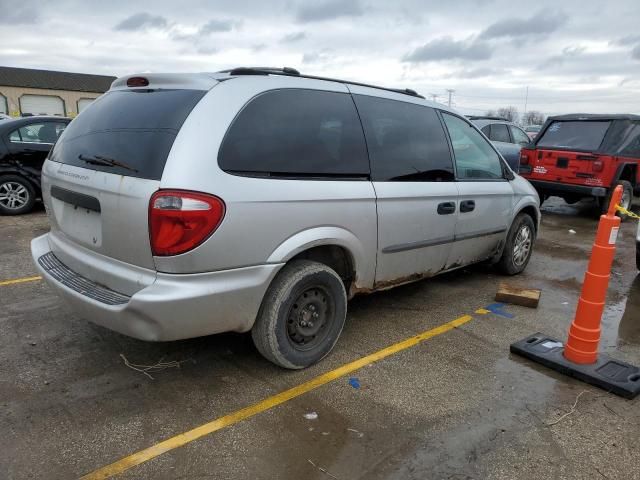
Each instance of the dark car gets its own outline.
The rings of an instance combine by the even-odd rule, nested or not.
[[[530,140],[527,134],[519,127],[506,119],[501,117],[485,116],[467,116],[491,141],[513,170],[517,173],[519,169],[520,155],[520,151],[522,147],[529,144]]]
[[[607,209],[612,192],[617,185],[622,185],[624,190],[621,205],[629,210],[634,194],[640,193],[640,116],[621,114],[571,114],[561,116],[549,117],[536,138],[535,143],[522,149],[520,173],[538,190],[542,202],[549,196],[559,196],[569,203],[574,203],[586,197],[596,198],[603,212]]]
[[[9,215],[23,214],[31,210],[40,194],[40,177],[42,165],[55,142],[71,120],[67,118],[39,116],[0,121],[0,214]]]
[[[518,126],[504,118],[500,117],[476,116],[469,116],[468,118],[481,129],[482,132],[493,142],[498,142],[509,143],[524,146],[528,145],[531,141],[526,132]]]

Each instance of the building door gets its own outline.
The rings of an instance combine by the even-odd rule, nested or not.
[[[77,110],[79,114],[81,112],[94,101],[94,99],[84,98],[78,100],[77,105]]]
[[[26,94],[21,96],[19,100],[20,104],[20,110],[22,114],[43,115],[52,115],[65,116],[65,108],[63,100],[59,97],[46,95],[36,95]]]

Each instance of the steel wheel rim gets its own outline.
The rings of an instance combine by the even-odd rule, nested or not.
[[[330,326],[335,316],[335,305],[327,289],[321,286],[312,286],[303,291],[292,304],[287,315],[287,337],[292,346],[299,351],[307,351],[312,349],[323,342],[329,334]]]
[[[523,225],[518,231],[514,242],[513,257],[514,264],[521,267],[526,261],[531,250],[532,242],[532,232],[528,225]]]
[[[17,210],[27,205],[29,198],[29,192],[23,185],[18,182],[9,181],[0,184],[0,204],[5,208],[12,210]]]

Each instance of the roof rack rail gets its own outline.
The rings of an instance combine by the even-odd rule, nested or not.
[[[300,72],[296,69],[289,67],[275,68],[277,67],[237,67],[237,68],[226,70],[221,71],[220,73],[228,73],[231,75],[257,75],[280,74],[295,76],[299,76]]]
[[[466,117],[470,120],[492,120],[509,121],[507,118],[498,116],[475,115],[467,115]]]
[[[230,75],[274,75],[293,76],[303,78],[343,83],[353,85],[378,89],[412,96],[424,99],[425,97],[419,94],[415,90],[409,89],[397,89],[351,81],[333,78],[301,74],[298,70],[290,67],[277,68],[271,67],[237,67],[237,68],[219,71],[219,73],[227,73]]]

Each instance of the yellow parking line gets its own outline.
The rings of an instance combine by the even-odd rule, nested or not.
[[[0,281],[0,286],[6,286],[10,285],[23,283],[37,281],[42,279],[42,277],[40,276],[34,276],[30,277],[27,277],[10,280]]]
[[[357,370],[367,365],[378,361],[463,325],[474,318],[469,315],[465,315],[454,320],[414,336],[318,376],[304,383],[274,395],[254,404],[167,439],[94,471],[83,476],[80,480],[92,480],[109,478],[161,455],[217,431],[240,422],[320,387]]]

